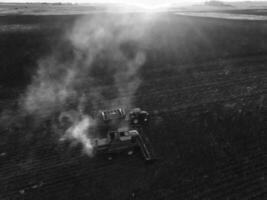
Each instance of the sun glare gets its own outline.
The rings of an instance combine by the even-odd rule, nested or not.
[[[123,2],[119,2],[123,5],[131,7],[135,9],[139,9],[143,11],[151,12],[158,11],[168,8],[170,5],[170,3],[154,4],[153,1],[137,2],[139,1],[132,3],[134,2],[129,1],[125,1]]]
[[[124,9],[137,10],[148,12],[154,12],[161,11],[167,9],[173,5],[175,4],[175,5],[179,4],[180,5],[183,3],[189,3],[183,0],[178,1],[176,0],[171,0],[167,1],[161,0],[99,0],[95,2],[98,3],[118,5]],[[92,3],[92,0],[80,0],[80,2],[85,2]]]

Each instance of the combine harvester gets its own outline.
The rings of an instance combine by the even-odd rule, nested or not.
[[[101,111],[98,115],[98,120],[103,123],[101,125],[106,127],[106,136],[102,138],[96,138],[92,141],[96,154],[101,152],[110,153],[117,153],[122,152],[128,150],[132,150],[139,147],[145,161],[154,161],[156,158],[150,141],[145,133],[144,129],[148,124],[149,118],[149,114],[145,111],[140,110],[142,109],[134,109],[127,114],[123,109],[119,108],[114,110]]]

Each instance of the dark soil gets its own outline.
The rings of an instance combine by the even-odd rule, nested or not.
[[[179,16],[168,14],[162,14],[151,28],[150,39],[143,46],[147,54],[147,60],[140,72],[143,81],[135,96],[135,105],[151,113],[151,120],[148,132],[159,159],[156,163],[148,165],[142,160],[142,156],[137,151],[133,156],[118,155],[109,161],[105,156],[90,158],[81,154],[80,147],[72,148],[67,144],[58,144],[56,135],[52,133],[50,121],[36,125],[32,116],[16,116],[17,100],[31,81],[39,59],[49,55],[56,49],[62,49],[61,55],[67,57],[71,54],[69,44],[65,39],[64,34],[80,16],[0,16],[0,26],[13,24],[28,25],[39,25],[39,28],[25,31],[4,31],[0,33],[0,111],[10,113],[19,118],[19,122],[1,122],[0,145],[0,200],[23,199],[174,199],[265,199],[267,194],[266,168],[267,162],[267,122],[267,56],[267,22],[222,20]]]

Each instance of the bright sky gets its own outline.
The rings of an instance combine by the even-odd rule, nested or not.
[[[188,5],[192,4],[207,1],[205,0],[0,0],[0,2],[16,2],[20,3],[27,2],[45,2],[54,3],[59,2],[70,3],[120,3],[138,5],[149,7],[148,6],[154,7],[152,6],[157,6],[175,3],[175,4],[182,5]],[[245,0],[221,0],[225,2],[238,1],[247,1]],[[266,1],[267,3],[267,0],[249,0],[252,1]]]
[[[174,2],[180,4],[186,4],[188,3],[203,2],[208,0],[0,0],[0,2],[47,2],[51,3],[60,2],[64,2],[83,3],[101,3],[105,2],[109,3],[116,2],[124,2],[135,3],[154,4],[164,4],[167,2]],[[222,0],[223,2],[244,1],[248,1],[246,0]],[[267,0],[248,0],[251,1],[267,1]]]

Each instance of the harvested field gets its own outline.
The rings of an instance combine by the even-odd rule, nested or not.
[[[36,119],[20,111],[18,101],[31,82],[37,68],[39,60],[49,55],[56,49],[65,60],[71,59],[71,46],[64,36],[81,16],[77,15],[41,16],[0,16],[0,109],[1,113],[0,138],[0,200],[23,199],[191,199],[265,199],[267,195],[266,167],[267,163],[267,67],[267,21],[234,20],[201,18],[161,13],[149,27],[149,38],[141,45],[146,54],[146,61],[137,74],[141,76],[141,83],[132,98],[126,91],[121,97],[134,99],[134,105],[148,111],[151,115],[151,122],[147,131],[159,160],[150,166],[143,161],[139,151],[130,156],[124,154],[115,156],[110,161],[106,155],[91,158],[81,153],[81,146],[72,147],[67,143],[60,143],[52,128],[53,119],[40,122]],[[96,69],[96,77],[106,79],[101,70]]]

